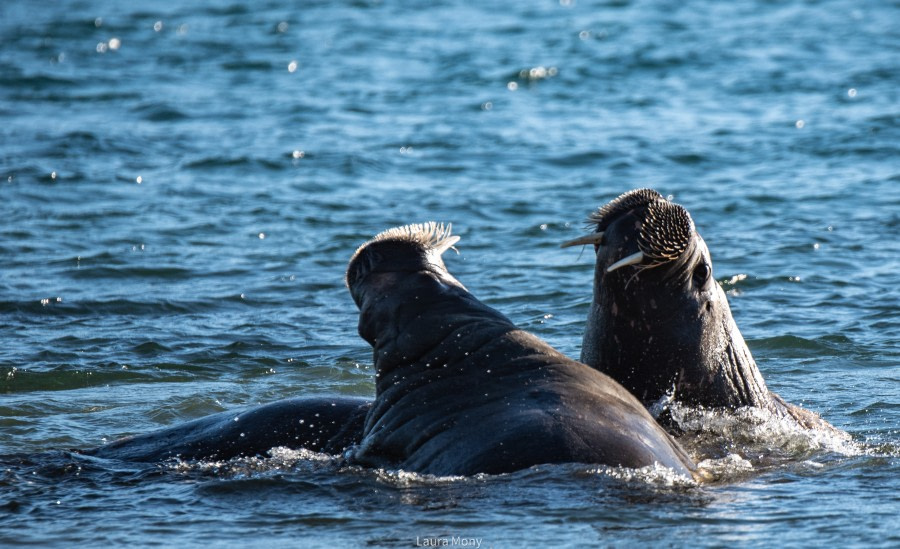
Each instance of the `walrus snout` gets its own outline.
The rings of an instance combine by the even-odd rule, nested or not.
[[[459,241],[461,237],[451,234],[452,225],[432,221],[426,223],[405,225],[383,231],[359,247],[350,259],[345,277],[345,282],[355,300],[359,303],[357,288],[370,274],[380,272],[415,272],[427,269],[441,274],[447,272],[441,255]]]
[[[655,190],[645,188],[626,192],[598,209],[589,216],[588,223],[595,230],[591,234],[565,242],[560,247],[590,244],[594,245],[597,252],[601,246],[610,245],[612,255],[605,272],[610,273],[631,265],[639,265],[643,268],[653,267],[677,260],[688,250],[696,233],[692,218],[685,208],[668,200]],[[625,223],[625,230],[615,230],[610,234],[610,228]],[[633,217],[633,226],[624,220]],[[612,238],[614,234],[620,234],[620,238]]]

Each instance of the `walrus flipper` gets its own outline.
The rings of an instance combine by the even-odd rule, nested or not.
[[[186,460],[225,460],[237,457],[263,456],[273,447],[303,448],[318,452],[338,454],[361,439],[364,418],[372,402],[366,399],[345,397],[298,397],[249,408],[237,412],[226,411],[142,435],[130,436],[96,448],[78,451],[84,454],[109,459],[143,462],[152,462],[175,458]]]

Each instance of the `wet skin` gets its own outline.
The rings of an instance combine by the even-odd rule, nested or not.
[[[626,193],[591,215],[592,233],[563,245],[593,244],[596,254],[593,298],[583,339],[581,360],[617,380],[648,406],[668,396],[690,405],[734,409],[747,406],[764,408],[778,415],[792,418],[806,428],[835,429],[815,414],[790,404],[769,390],[732,316],[725,293],[713,276],[712,262],[707,246],[695,229],[692,218],[684,208],[665,199],[656,191],[642,189]]]
[[[503,315],[479,301],[446,270],[440,254],[457,240],[435,227],[412,226],[384,233],[361,248],[350,263],[347,280],[351,294],[360,309],[359,334],[372,345],[376,377],[376,399],[366,418],[362,441],[352,452],[351,461],[367,466],[395,468],[436,475],[464,475],[509,472],[539,464],[576,462],[640,468],[657,463],[689,476],[695,467],[677,443],[661,429],[638,400],[614,380],[592,368],[563,356],[543,341],[517,327]]]
[[[265,456],[272,447],[302,448],[325,453],[338,454],[359,440],[365,417],[372,402],[367,399],[344,397],[297,397],[237,411],[222,412],[150,433],[123,438],[103,446],[78,452],[97,457],[127,461],[152,462],[175,458],[186,460],[225,460],[237,457]]]

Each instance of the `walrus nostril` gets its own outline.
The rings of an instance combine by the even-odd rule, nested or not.
[[[652,266],[674,260],[681,256],[687,248],[695,231],[693,222],[688,212],[682,206],[662,200],[649,203],[638,237],[638,246]]]

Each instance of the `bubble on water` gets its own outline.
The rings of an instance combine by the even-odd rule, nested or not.
[[[276,28],[277,32],[281,33],[285,33],[288,29],[289,28],[289,24],[285,21],[280,21],[282,22],[279,22]]]
[[[519,77],[522,79],[534,81],[540,80],[552,77],[558,75],[558,69],[555,67],[536,66],[528,69],[524,69],[519,72]]]
[[[804,120],[800,119],[795,122],[795,126],[797,129],[801,129],[805,127],[805,123],[806,124]]]
[[[301,150],[294,150],[292,153],[292,157],[295,159],[301,159],[305,157],[305,152]]]
[[[156,32],[160,32],[163,28],[163,22],[161,21],[156,21],[153,25],[153,30]]]
[[[292,73],[296,72],[297,68],[298,68],[298,64],[296,60],[291,60],[287,66],[288,72]]]
[[[266,238],[266,234],[262,232],[261,231],[258,235],[258,238],[261,239],[261,240]]]
[[[121,46],[121,40],[118,38],[113,38],[109,39],[108,45],[109,49],[114,51],[119,49]]]
[[[99,53],[104,53],[107,51],[108,47],[107,43],[103,42],[101,42],[96,45],[96,51]]]
[[[513,81],[511,81],[507,83],[507,89],[510,91],[516,91],[518,88],[518,83]]]
[[[138,175],[135,180],[137,184],[141,184],[143,181],[142,176]]]
[[[728,285],[734,285],[747,279],[749,275],[742,273],[740,273],[733,276],[727,280],[722,283]]]
[[[103,21],[102,17],[96,17],[94,21],[94,26],[98,28],[102,26],[103,22]]]
[[[483,110],[488,111],[492,109],[493,108],[493,104],[490,100],[486,102],[482,103],[481,108]]]
[[[853,98],[855,98],[857,95],[857,89],[853,88],[850,88],[847,92],[848,97]]]

